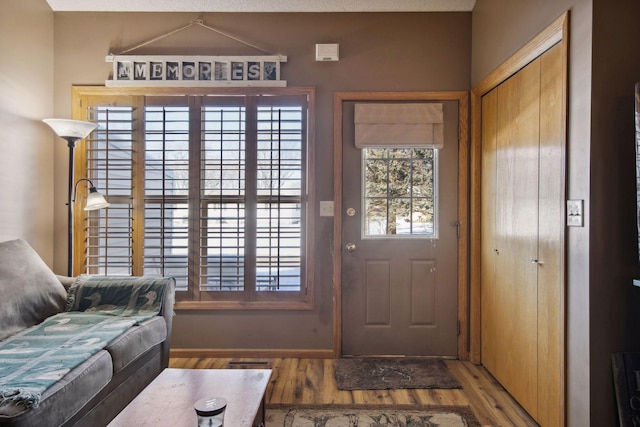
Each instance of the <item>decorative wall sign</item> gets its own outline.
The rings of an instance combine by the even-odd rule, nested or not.
[[[280,80],[280,64],[287,61],[287,57],[279,55],[265,56],[148,56],[126,55],[108,55],[105,61],[113,63],[113,71],[112,80],[105,80],[105,86],[214,86],[259,87],[286,87],[286,81]]]

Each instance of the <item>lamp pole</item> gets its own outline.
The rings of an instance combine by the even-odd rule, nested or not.
[[[73,276],[73,214],[72,201],[74,182],[74,150],[76,142],[79,138],[69,137],[62,137],[67,140],[67,142],[69,149],[68,176],[68,187],[67,210],[68,232],[67,236],[68,240],[67,250],[68,256],[67,274],[69,277]]]

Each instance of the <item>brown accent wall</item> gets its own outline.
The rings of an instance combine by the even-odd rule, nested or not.
[[[220,14],[138,13],[55,13],[55,111],[58,116],[70,117],[71,85],[88,84],[102,85],[109,76],[112,65],[104,62],[105,55],[119,52],[200,18],[208,25],[239,37],[270,52],[286,55],[289,59],[282,69],[282,77],[291,86],[313,86],[317,88],[316,121],[316,207],[319,200],[334,200],[332,164],[333,156],[332,123],[333,93],[339,91],[464,91],[470,90],[471,49],[471,13],[232,13]],[[175,318],[172,348],[249,349],[297,349],[332,350],[332,219],[315,214],[315,309],[311,311],[180,311]],[[257,55],[261,52],[204,29],[196,27],[130,53],[148,54]],[[315,62],[315,43],[340,43],[340,62]],[[56,197],[55,227],[65,229],[64,197]],[[56,268],[62,272],[66,263],[63,244],[56,244]],[[56,185],[62,186],[67,164],[56,161]],[[62,148],[56,157],[64,155]]]
[[[640,2],[631,0],[621,0],[614,2],[603,0],[593,0],[593,39],[591,148],[590,287],[590,356],[591,374],[592,426],[611,425],[617,422],[615,401],[611,393],[611,352],[640,351],[640,289],[632,286],[632,279],[640,277],[640,265],[637,246],[634,120],[634,84],[640,80],[640,57],[635,47],[640,39]]]
[[[19,1],[0,1],[0,130],[0,221],[0,241],[21,238],[29,242],[49,265],[53,266],[54,228],[53,214],[54,192],[53,180],[54,166],[51,160],[55,143],[65,145],[64,141],[55,141],[51,131],[40,119],[53,115],[53,36],[54,14],[44,0],[31,0],[27,2]]]

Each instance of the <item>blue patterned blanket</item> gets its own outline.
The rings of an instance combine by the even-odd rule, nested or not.
[[[133,278],[116,278],[81,276],[70,288],[66,311],[51,317],[39,324],[10,337],[0,343],[0,406],[12,403],[34,408],[38,406],[43,392],[69,372],[106,346],[129,328],[159,314],[167,279]]]

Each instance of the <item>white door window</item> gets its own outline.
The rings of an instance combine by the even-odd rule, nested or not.
[[[389,148],[370,148],[362,150],[363,172],[363,210],[364,214],[363,229],[363,238],[388,237],[437,237],[437,149]]]

